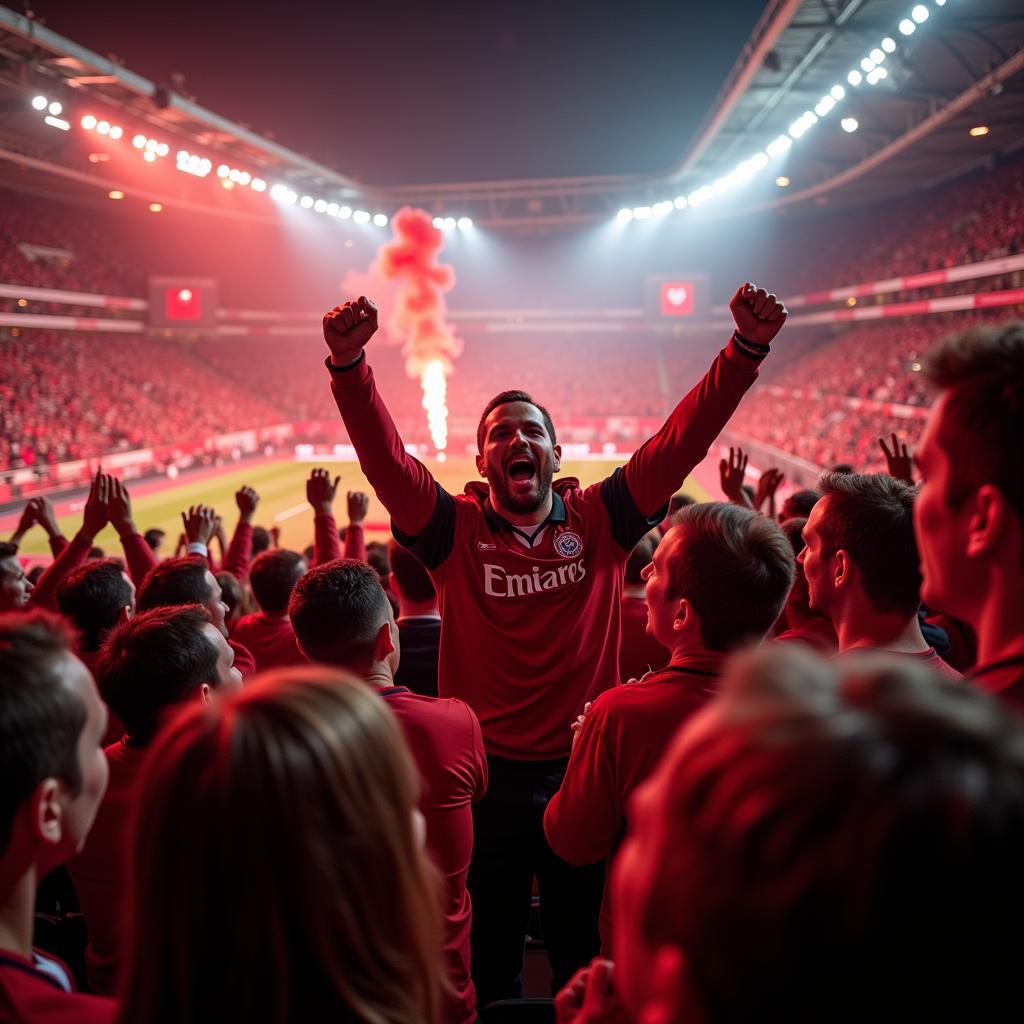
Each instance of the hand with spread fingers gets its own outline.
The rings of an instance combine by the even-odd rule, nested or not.
[[[912,454],[905,443],[900,442],[898,435],[894,432],[891,436],[892,449],[887,446],[884,438],[879,438],[879,444],[886,458],[888,475],[914,486],[913,472],[913,459]]]

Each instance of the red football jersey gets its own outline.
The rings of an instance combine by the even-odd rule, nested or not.
[[[63,965],[48,956],[34,953],[32,963],[11,952],[0,951],[0,1020],[7,1024],[114,1024],[118,1004],[112,1000],[84,994],[74,991],[69,974]]]
[[[570,864],[585,865],[610,857],[618,847],[626,827],[629,795],[649,776],[684,721],[707,703],[716,687],[724,654],[711,654],[652,673],[639,681],[602,693],[589,709],[561,786],[544,811],[544,831],[553,850]],[[602,948],[610,950],[610,907],[607,888],[601,911]]]
[[[272,618],[261,611],[241,618],[232,629],[232,638],[249,650],[255,661],[256,672],[261,672],[274,668],[306,664],[307,660],[298,649],[293,628],[289,618]]]
[[[419,770],[421,785],[419,807],[427,825],[427,847],[446,883],[444,957],[447,976],[455,990],[444,997],[444,1018],[447,1024],[467,1024],[476,1019],[476,996],[470,972],[471,903],[466,883],[473,845],[472,803],[482,798],[486,790],[488,771],[480,726],[471,709],[464,702],[420,696],[400,686],[379,690],[398,719]]]
[[[586,702],[619,681],[620,603],[624,562],[637,541],[664,518],[668,501],[694,466],[702,460],[757,375],[758,362],[745,356],[731,340],[704,377],[680,402],[661,429],[607,479],[584,490],[574,478],[554,482],[552,513],[535,547],[526,548],[490,504],[488,487],[472,482],[453,498],[406,449],[379,395],[366,359],[333,376],[332,388],[360,464],[392,519],[395,538],[418,557],[434,578],[442,620],[438,677],[440,695],[463,698],[478,715],[489,754],[519,760],[552,760],[570,753],[570,724]]]

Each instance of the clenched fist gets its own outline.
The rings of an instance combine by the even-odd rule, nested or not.
[[[730,310],[739,334],[748,341],[765,345],[769,344],[785,323],[788,313],[784,304],[773,294],[748,282],[738,289],[730,302]]]
[[[336,307],[324,315],[323,323],[324,337],[331,351],[333,365],[341,367],[355,361],[378,327],[378,311],[374,303],[363,295],[357,299]]]

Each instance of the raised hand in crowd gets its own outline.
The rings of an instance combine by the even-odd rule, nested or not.
[[[222,562],[226,557],[228,546],[226,535],[224,528],[222,516],[218,515],[215,518],[215,523],[214,536],[219,544],[221,555]]]
[[[349,491],[347,494],[347,502],[348,520],[351,525],[361,525],[364,521],[368,513],[369,505],[369,495],[363,492],[357,491]]]
[[[892,449],[887,446],[884,438],[879,438],[879,444],[885,456],[888,474],[913,486],[915,482],[913,476],[913,463],[912,454],[905,443],[901,443],[897,435],[894,431],[891,435]]]
[[[280,540],[281,528],[277,524],[269,528],[268,533],[270,540],[270,546],[273,548],[280,548]]]
[[[322,468],[314,468],[311,472],[306,485],[306,493],[307,499],[316,514],[331,514],[333,510],[333,504],[341,477],[337,475],[332,481],[330,472]]]
[[[555,1012],[557,1024],[628,1024],[629,1019],[613,987],[615,967],[612,961],[596,957],[588,966],[579,970],[555,998]]]
[[[26,503],[16,528],[9,539],[9,543],[16,547],[20,546],[21,542],[25,535],[37,522],[32,499]]]
[[[239,510],[241,522],[251,523],[254,514],[260,500],[259,494],[250,486],[244,486],[235,493],[235,499]]]
[[[748,460],[748,456],[738,447],[730,447],[728,459],[723,458],[720,462],[720,480],[722,491],[731,502],[742,507],[751,508],[751,502],[743,487]]]
[[[63,541],[64,536],[58,525],[55,512],[52,504],[46,496],[38,496],[31,499],[29,503],[33,510],[35,523],[41,527],[47,534],[51,542],[58,540]]]
[[[748,281],[738,289],[730,302],[730,311],[739,334],[744,341],[760,346],[768,346],[781,329],[788,316],[788,311],[775,294],[769,293],[763,288],[756,288]]]
[[[83,511],[83,519],[81,528],[78,536],[84,540],[92,541],[95,537],[109,522],[107,506],[111,490],[112,479],[109,475],[98,472],[93,480]]]
[[[110,478],[105,508],[109,522],[121,538],[138,532],[133,520],[130,496],[127,487],[120,479]]]
[[[208,546],[215,532],[216,524],[216,513],[212,507],[201,504],[190,507],[187,513],[182,511],[182,519],[188,544],[202,544]]]
[[[757,483],[754,501],[755,509],[767,515],[771,518],[775,518],[775,495],[778,488],[784,479],[784,474],[777,467],[770,467],[762,473]],[[768,508],[764,507],[767,501]]]
[[[186,533],[182,531],[179,535],[173,554],[173,558],[181,557],[186,551],[188,540]]]
[[[343,367],[356,361],[364,348],[378,328],[378,311],[374,303],[362,295],[356,300],[336,307],[324,315],[323,323],[324,336],[331,351],[331,360],[336,367]]]

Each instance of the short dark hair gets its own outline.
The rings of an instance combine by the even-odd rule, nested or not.
[[[875,653],[828,662],[790,645],[769,645],[728,665],[710,723],[679,737],[662,760],[664,855],[656,883],[637,911],[652,944],[683,948],[696,1002],[708,1024],[760,1019],[853,1022],[879,1017],[889,1020],[1003,1020],[1016,1015],[1019,919],[1024,908],[1024,737],[1020,721],[979,689],[940,676],[912,659]]]
[[[388,544],[378,541],[370,541],[366,546],[366,561],[376,572],[379,580],[383,583],[386,577],[391,570]]]
[[[293,587],[305,570],[305,560],[299,553],[285,549],[273,549],[262,553],[251,563],[249,574],[251,588],[262,610],[266,612],[277,613],[286,611]]]
[[[106,559],[88,562],[69,573],[58,585],[56,600],[61,613],[72,621],[81,634],[80,649],[84,651],[97,651],[106,631],[116,626],[123,608],[130,605],[132,600],[132,589],[125,577],[124,570],[118,559]]]
[[[411,601],[418,602],[430,601],[436,597],[436,589],[428,572],[419,560],[409,551],[392,539],[389,548],[389,563],[393,574],[403,595]]]
[[[668,566],[669,582],[666,592],[671,599],[688,598],[700,618],[702,641],[708,650],[729,651],[750,640],[763,638],[780,613],[794,579],[795,560],[789,543],[776,522],[753,511],[729,503],[715,502],[682,507],[673,522],[684,534]]]
[[[38,610],[0,615],[0,779],[0,855],[7,850],[14,819],[22,803],[42,780],[51,777],[60,778],[77,794],[82,784],[77,745],[87,718],[87,710],[82,701],[66,687],[55,668],[58,661],[73,649],[73,637],[58,616]]]
[[[270,548],[270,535],[266,528],[259,526],[254,526],[252,530],[252,547],[251,549],[253,557]]]
[[[245,594],[240,583],[234,574],[226,570],[220,570],[214,575],[221,588],[221,598],[231,614],[238,605],[244,604]]]
[[[206,578],[209,567],[207,561],[196,555],[168,559],[155,566],[144,579],[137,593],[137,607],[139,611],[146,611],[159,607],[198,604],[206,604],[209,598],[209,588]]]
[[[627,584],[637,585],[643,582],[641,575],[642,571],[651,561],[658,544],[650,534],[646,534],[633,548],[626,562],[624,573],[624,579]]]
[[[143,536],[146,543],[152,550],[156,550],[166,535],[165,530],[158,528],[151,528],[146,530]]]
[[[5,541],[0,541],[0,560],[16,557],[19,550],[18,546]]]
[[[809,489],[801,489],[788,496],[783,503],[784,507],[789,508],[796,515],[806,518],[821,497],[820,491]]]
[[[1024,435],[1024,321],[1017,320],[989,326],[978,326],[948,339],[925,354],[924,377],[935,390],[949,391],[938,438],[950,464],[950,492],[945,498],[955,508],[983,483],[993,483],[1006,497],[1024,526],[1024,479],[1018,460],[1007,454],[1017,450]]]
[[[681,509],[696,503],[696,499],[682,492],[676,492],[670,499],[668,512],[669,516],[673,515]]]
[[[309,660],[359,670],[372,662],[374,644],[381,627],[387,620],[388,601],[376,573],[367,563],[351,559],[340,559],[325,563],[310,570],[294,587],[289,605],[289,614],[299,647]]]
[[[794,517],[780,524],[780,528],[789,542],[793,550],[794,557],[799,556],[806,546],[802,531],[807,522],[806,518],[798,517]]]
[[[96,675],[103,698],[123,724],[130,739],[141,746],[148,743],[156,733],[168,708],[186,701],[204,682],[214,688],[218,682],[218,650],[202,630],[210,621],[210,615],[203,606],[195,605],[160,607],[137,615],[110,633],[102,648],[96,664]]]
[[[827,472],[820,478],[819,487],[828,500],[825,514],[821,516],[818,527],[824,555],[829,556],[841,549],[847,552],[858,570],[864,592],[872,608],[880,614],[895,613],[912,615],[920,604],[921,577],[918,552],[913,527],[914,488],[886,474],[839,474]]]
[[[837,463],[830,467],[830,472],[841,474],[853,474],[855,470],[853,465],[849,463]]]
[[[516,402],[523,402],[533,405],[541,414],[552,445],[557,444],[555,429],[550,415],[547,409],[534,400],[530,394],[522,390],[507,390],[500,393],[490,400],[485,407],[479,421],[477,432],[478,451],[482,452],[485,438],[485,422],[490,413],[500,405]]]

